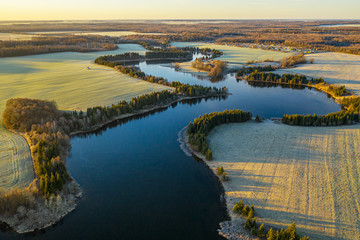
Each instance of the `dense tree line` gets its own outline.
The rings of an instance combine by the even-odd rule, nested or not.
[[[140,60],[144,59],[144,56],[140,55],[139,53],[133,52],[126,52],[126,53],[114,55],[109,55],[101,56],[95,59],[95,63],[101,64],[102,65],[106,65],[106,63],[111,62],[113,62],[125,60]]]
[[[116,62],[125,61],[138,61],[142,60],[165,59],[169,59],[184,60],[182,59],[191,60],[192,58],[192,53],[190,52],[177,49],[165,50],[159,50],[159,49],[155,51],[146,52],[144,57],[138,53],[132,52],[128,52],[123,54],[111,55],[101,56],[95,59],[95,63],[108,66],[113,67],[120,64]]]
[[[159,92],[152,93],[132,98],[132,100],[128,102],[124,101],[104,107],[100,106],[87,108],[86,112],[70,112],[64,113],[60,120],[62,126],[65,126],[65,131],[69,133],[79,131],[88,131],[94,129],[95,126],[103,124],[113,120],[122,115],[132,113],[136,113],[142,110],[158,106],[164,106],[177,100],[184,96],[200,96],[198,97],[215,96],[224,92],[220,89],[195,85],[183,84],[179,82],[171,82],[170,85],[174,87],[175,91],[171,92],[166,90]]]
[[[346,107],[346,108],[349,112],[360,113],[360,97],[346,97],[341,100],[341,104]]]
[[[327,92],[334,94],[336,96],[342,96],[350,93],[346,90],[345,85],[338,86],[334,85],[330,85],[327,90]]]
[[[17,41],[0,41],[0,57],[22,56],[27,55],[49,53],[70,51],[79,52],[99,51],[106,50],[113,50],[117,48],[117,45],[107,41],[101,37],[75,36],[69,37],[35,37],[31,40]]]
[[[308,79],[305,75],[289,74],[281,74],[283,75],[267,72],[275,69],[270,66],[265,67],[257,67],[243,68],[237,72],[237,79],[246,79],[251,86],[254,82],[261,83],[280,85],[284,85],[284,84],[292,86],[297,86],[319,84],[324,84],[325,82],[323,78],[315,78]],[[346,95],[351,93],[346,89],[344,85],[340,86],[334,85],[330,85],[326,88],[323,88],[322,90],[336,97]]]
[[[167,50],[162,50],[150,51],[145,53],[145,57],[148,59],[170,58],[180,58],[192,60],[192,53],[188,51],[186,51],[179,49],[165,49]]]
[[[212,158],[212,153],[209,147],[207,142],[206,137],[211,130],[215,127],[222,124],[226,123],[243,122],[247,121],[251,119],[251,112],[246,112],[239,110],[226,110],[222,112],[215,112],[203,115],[198,118],[194,119],[194,121],[189,123],[188,127],[187,132],[189,139],[189,143],[193,146],[195,150],[200,152],[206,156],[206,159],[211,160]]]
[[[275,71],[276,69],[276,68],[270,65],[266,66],[247,67],[243,67],[237,72],[236,76],[240,78],[241,77],[243,77],[248,74],[255,72],[255,71],[260,72],[268,72]]]
[[[60,116],[60,112],[58,111],[54,102],[30,99],[11,99],[7,101],[6,108],[3,114],[4,124],[6,128],[24,133],[28,140],[31,150],[36,174],[39,180],[40,191],[44,196],[48,197],[53,194],[62,189],[63,185],[69,178],[64,162],[70,146],[69,138],[57,121]]]
[[[309,81],[306,76],[302,75],[292,74],[282,74],[282,75],[269,72],[259,72],[259,71],[255,69],[255,71],[249,74],[245,79],[250,82],[253,81],[263,82],[277,84],[283,84],[298,85],[315,84],[324,83],[324,79],[322,78],[315,78],[317,79],[311,78]]]
[[[282,119],[282,122],[289,125],[310,126],[336,126],[353,124],[358,121],[359,121],[359,114],[351,113],[353,112],[343,111],[339,111],[341,112],[330,113],[326,115],[319,116],[314,114],[315,115],[301,115],[297,114],[293,115],[284,115]]]

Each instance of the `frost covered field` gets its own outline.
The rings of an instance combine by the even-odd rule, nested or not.
[[[278,70],[278,72],[285,72],[302,74],[313,77],[322,77],[329,83],[345,85],[348,89],[353,91],[355,94],[360,95],[360,56],[356,55],[341,53],[329,52],[322,53],[312,54],[306,55],[307,58],[314,58],[315,61],[314,64],[304,64],[294,68],[290,69],[282,70]]]
[[[34,171],[30,153],[29,147],[25,139],[21,136],[7,131],[3,128],[2,124],[0,124],[0,187],[0,192],[4,192],[13,188],[18,187],[18,188],[27,187],[31,183],[34,178]]]
[[[360,131],[360,125],[333,127],[301,127],[276,124],[268,120],[262,123],[252,122],[222,125],[214,129],[208,137],[209,143],[215,160],[206,162],[214,169],[218,166],[223,166],[231,180],[224,183],[229,210],[239,199],[243,199],[246,204],[254,204],[258,217],[258,222],[265,222],[278,227],[284,227],[295,222],[301,233],[309,235],[311,239],[360,239]]]
[[[190,42],[174,42],[170,45],[178,47],[184,47],[188,46],[192,47],[207,48],[215,49],[223,51],[223,55],[217,59],[229,62],[231,64],[244,64],[251,60],[258,61],[269,59],[276,61],[292,55],[292,53],[285,53],[276,51],[262,50],[258,49],[246,48],[237,47],[206,43]]]

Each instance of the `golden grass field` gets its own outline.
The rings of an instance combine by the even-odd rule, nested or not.
[[[156,84],[152,84],[147,82],[132,78],[126,75],[115,71],[111,68],[94,64],[93,61],[96,57],[105,54],[115,54],[130,51],[142,51],[144,49],[138,45],[132,44],[120,45],[120,49],[115,51],[91,53],[59,53],[20,57],[4,58],[0,58],[0,112],[3,112],[5,105],[7,99],[17,97],[38,98],[51,100],[55,100],[58,104],[60,109],[69,110],[83,110],[88,107],[110,105],[121,100],[129,100],[133,97],[156,91],[159,91],[171,88]]]
[[[206,161],[214,171],[217,166],[223,166],[230,178],[230,182],[224,182],[228,207],[232,217],[236,217],[230,210],[240,198],[247,204],[254,204],[258,218],[258,222],[264,222],[277,227],[285,227],[295,222],[300,233],[309,235],[311,239],[347,239],[356,240],[360,239],[360,126],[356,125],[336,127],[304,127],[276,124],[268,120],[262,123],[251,121],[246,123],[222,125],[214,129],[208,137],[209,144],[214,156],[214,161]]]
[[[330,83],[344,85],[350,90],[354,92],[356,95],[360,95],[360,56],[356,55],[341,53],[328,52],[324,53],[310,54],[305,56],[308,58],[314,58],[314,64],[303,64],[291,69],[281,70],[276,71],[282,73],[284,72],[291,73],[303,74],[312,77],[323,77],[325,81]]]
[[[170,45],[174,46],[179,47],[193,46],[191,47],[208,48],[215,49],[223,51],[223,55],[217,59],[225,61],[229,63],[236,64],[244,64],[251,60],[258,61],[269,59],[276,61],[280,60],[286,57],[293,55],[292,53],[287,53],[275,51],[263,50],[258,49],[246,48],[237,47],[206,43],[188,42],[174,42]]]
[[[130,101],[133,97],[156,91],[168,89],[173,89],[161,85],[149,83],[141,80],[136,79],[116,71],[111,68],[94,64],[93,61],[97,56],[108,54],[116,54],[131,51],[139,51],[143,53],[145,49],[139,45],[131,44],[123,44],[118,50],[109,52],[85,53],[59,53],[7,58],[0,58],[0,112],[4,112],[6,101],[10,98],[21,97],[54,100],[57,102],[59,109],[66,110],[86,110],[86,107],[110,105],[118,102],[122,100]],[[26,141],[20,136],[9,132],[0,126],[0,189],[10,189],[13,187],[22,186],[29,182],[30,171],[26,166],[32,165],[30,154]]]
[[[16,187],[20,188],[27,187],[31,183],[34,178],[34,170],[33,166],[29,147],[25,139],[21,136],[10,132],[5,130],[1,123],[0,125],[0,142],[1,140],[0,149],[0,192],[5,192],[12,189]]]

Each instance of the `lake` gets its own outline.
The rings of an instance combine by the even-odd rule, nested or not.
[[[38,232],[26,235],[18,235],[8,231],[0,233],[0,239],[162,239],[221,239],[217,232],[220,221],[228,220],[225,204],[221,196],[223,191],[221,185],[211,171],[204,163],[186,155],[181,149],[178,140],[178,132],[195,118],[205,113],[235,108],[251,112],[262,117],[281,117],[285,114],[297,113],[301,114],[324,114],[341,110],[340,106],[325,94],[309,89],[295,89],[276,87],[253,87],[242,81],[238,82],[231,74],[216,82],[202,80],[188,73],[178,72],[161,64],[147,64],[143,62],[138,65],[145,73],[164,77],[171,81],[179,81],[187,83],[221,87],[226,86],[232,94],[224,99],[206,99],[175,104],[167,109],[113,124],[95,133],[71,138],[72,148],[66,164],[69,171],[81,186],[85,194],[75,210],[54,226]]]
[[[360,24],[338,24],[330,25],[332,24],[328,24],[326,25],[319,25],[316,27],[330,27],[328,28],[333,27],[360,27]]]

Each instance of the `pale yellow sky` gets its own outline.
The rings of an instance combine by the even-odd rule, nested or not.
[[[134,0],[130,1],[116,0],[64,0],[60,1],[42,0],[1,0],[0,7],[0,20],[49,20],[92,19],[269,19],[343,19],[360,19],[360,0],[355,0],[274,0],[196,0]]]

